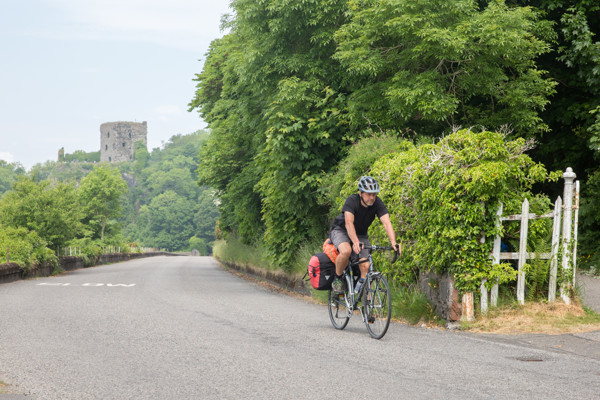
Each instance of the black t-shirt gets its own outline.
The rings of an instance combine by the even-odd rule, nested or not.
[[[333,228],[341,228],[345,230],[345,218],[344,213],[347,211],[354,215],[354,224],[357,236],[366,236],[370,225],[374,220],[376,215],[380,218],[389,212],[381,199],[377,197],[373,205],[365,208],[361,203],[361,200],[359,194],[353,194],[347,198],[343,206],[341,215],[337,216],[334,220],[333,224]]]

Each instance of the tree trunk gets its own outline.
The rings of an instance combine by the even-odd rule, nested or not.
[[[102,222],[101,237],[101,241],[103,241],[104,234],[106,223],[106,219],[103,219]]]

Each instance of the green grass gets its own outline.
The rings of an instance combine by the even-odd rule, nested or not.
[[[434,312],[425,295],[416,288],[409,288],[393,285],[390,288],[392,300],[392,317],[405,320],[410,324],[416,324],[420,322],[437,324],[441,322],[438,316]]]
[[[263,255],[265,252],[261,246],[252,246],[244,244],[235,238],[232,238],[227,241],[219,240],[214,243],[213,250],[213,255],[220,260],[226,262],[230,262],[241,265],[248,265],[268,270],[275,270],[277,268],[267,261]]]
[[[267,252],[262,244],[252,245],[254,246],[244,244],[235,238],[231,238],[227,241],[221,240],[215,242],[213,249],[213,255],[221,261],[231,262],[242,265],[249,265],[267,270],[282,270],[274,265],[263,255]],[[309,261],[313,254],[322,250],[322,240],[315,241],[303,244],[298,251],[295,260],[285,270],[286,273],[296,274],[299,273],[305,274]]]

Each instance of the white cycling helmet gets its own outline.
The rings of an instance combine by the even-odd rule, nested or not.
[[[380,192],[380,188],[378,183],[373,177],[367,176],[362,176],[359,181],[358,184],[358,190],[362,192],[369,193],[378,193]]]

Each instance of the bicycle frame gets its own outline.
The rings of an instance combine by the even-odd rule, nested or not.
[[[351,259],[348,264],[343,273],[343,277],[345,280],[347,285],[350,299],[345,298],[346,306],[348,313],[348,317],[352,316],[353,312],[357,309],[358,301],[357,295],[359,296],[367,285],[368,281],[373,279],[376,275],[382,275],[382,273],[375,270],[372,257],[372,252],[376,250],[396,250],[392,247],[387,247],[372,245],[364,247],[369,250],[368,257],[369,267],[366,276],[364,284],[358,293],[355,292],[355,284],[358,277],[355,278],[353,271],[353,267],[365,262],[366,261],[360,262],[360,259],[354,263]],[[397,257],[397,253],[395,251],[392,263],[396,261]],[[363,313],[361,313],[361,317],[365,323],[365,317]]]

